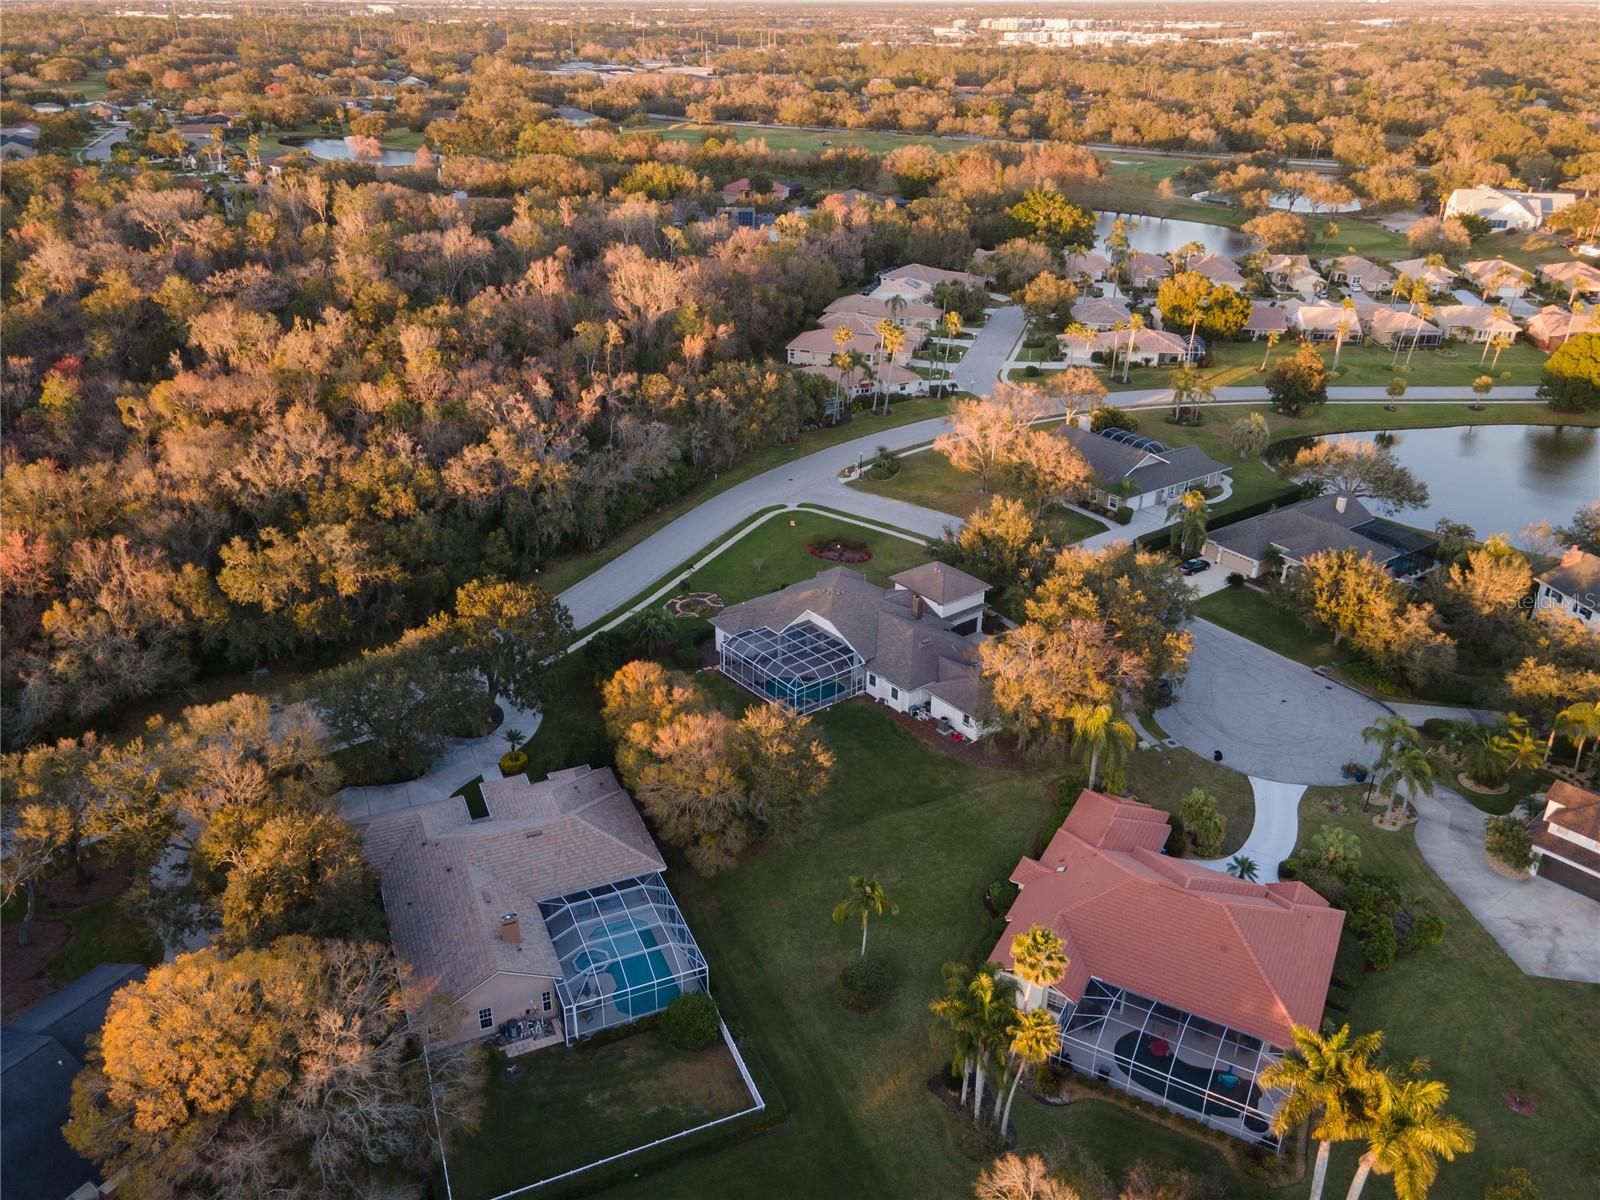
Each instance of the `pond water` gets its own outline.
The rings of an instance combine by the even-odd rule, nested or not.
[[[348,161],[356,158],[349,143],[343,137],[311,137],[292,142],[292,148],[306,151],[316,158],[332,161]],[[415,152],[410,150],[392,150],[384,149],[378,159],[367,157],[360,161],[386,166],[410,166],[414,163]],[[284,146],[291,146],[291,142],[285,138]]]
[[[1395,518],[1408,525],[1430,529],[1443,517],[1469,524],[1481,539],[1498,532],[1521,544],[1526,527],[1548,521],[1556,525],[1569,523],[1577,509],[1600,498],[1600,430],[1573,426],[1486,425],[1400,431],[1384,435],[1360,432],[1349,437],[1370,442],[1378,435],[1390,440],[1396,458],[1429,486],[1431,500],[1425,508],[1403,510]]]
[[[1130,214],[1127,218],[1130,224],[1130,242],[1134,250],[1163,255],[1193,241],[1202,243],[1208,252],[1215,252],[1229,258],[1238,258],[1256,251],[1259,247],[1252,237],[1232,227],[1192,221]],[[1106,244],[1116,213],[1100,212],[1096,214],[1096,249],[1109,257]]]

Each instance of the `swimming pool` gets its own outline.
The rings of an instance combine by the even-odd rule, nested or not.
[[[581,950],[572,961],[577,971],[602,970],[612,978],[614,989],[608,1000],[620,1011],[630,1017],[637,1017],[663,1010],[681,991],[673,977],[674,973],[652,930],[634,927],[630,921],[619,921],[602,927],[590,935],[591,943],[606,936],[617,949],[617,958],[597,947]]]

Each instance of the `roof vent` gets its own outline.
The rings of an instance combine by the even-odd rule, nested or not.
[[[1065,873],[1065,865],[1060,865],[1055,868],[1055,873]]]
[[[526,838],[534,838],[542,835],[543,830],[539,829],[534,829],[536,830],[525,831],[524,836]]]
[[[500,936],[501,940],[508,943],[517,944],[521,942],[519,914],[515,912],[501,914],[499,921]]]
[[[1337,512],[1342,514],[1346,511],[1348,503],[1348,497],[1341,493],[1335,498],[1335,507]]]

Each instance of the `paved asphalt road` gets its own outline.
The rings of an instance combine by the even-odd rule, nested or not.
[[[1170,736],[1204,758],[1221,749],[1223,764],[1256,778],[1287,783],[1337,785],[1344,782],[1340,768],[1348,761],[1370,762],[1373,752],[1362,740],[1361,731],[1389,712],[1382,705],[1321,676],[1306,667],[1204,620],[1191,623],[1195,644],[1186,677],[1173,704],[1157,712],[1157,720]]]

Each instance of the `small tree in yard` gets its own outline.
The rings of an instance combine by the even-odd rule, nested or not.
[[[572,618],[566,607],[542,589],[535,586],[485,578],[464,585],[456,591],[454,615],[438,615],[427,628],[447,642],[460,666],[476,673],[483,680],[489,709],[503,696],[525,710],[542,704],[549,661],[568,647],[573,639]]]
[[[859,915],[861,926],[860,956],[865,957],[867,944],[868,924],[871,916],[896,915],[899,910],[898,904],[887,897],[880,883],[876,878],[865,875],[855,875],[850,877],[851,894],[834,908],[832,916],[835,923],[841,923]]]
[[[1516,871],[1526,871],[1533,865],[1534,857],[1531,837],[1524,823],[1515,816],[1506,815],[1485,818],[1485,849],[1488,854],[1509,868]]]
[[[1193,842],[1197,853],[1202,857],[1213,857],[1219,852],[1226,833],[1226,820],[1221,813],[1214,798],[1199,787],[1190,791],[1180,804],[1179,815],[1185,830]]]
[[[1025,1069],[1041,1067],[1061,1047],[1061,1027],[1054,1015],[1044,1008],[1019,1012],[1009,1028],[1009,1055],[996,1089],[995,1111],[998,1127],[1003,1134],[1008,1127],[1016,1091]],[[1010,1077],[1007,1086],[1006,1074]]]
[[[706,1047],[716,1040],[719,1030],[718,1011],[710,994],[698,991],[685,993],[674,998],[662,1014],[661,1032],[671,1044],[681,1049],[697,1050]]]
[[[1085,704],[1077,707],[1072,714],[1072,750],[1079,760],[1087,758],[1088,772],[1086,786],[1092,790],[1095,786],[1102,757],[1109,768],[1121,766],[1136,742],[1136,736],[1130,724],[1109,704]]]
[[[1080,1200],[1079,1192],[1053,1178],[1044,1160],[1036,1153],[1023,1158],[1006,1153],[983,1170],[975,1184],[976,1200]],[[1507,1200],[1522,1200],[1514,1197]]]
[[[1291,416],[1299,416],[1309,407],[1320,406],[1326,403],[1329,372],[1320,352],[1311,343],[1302,343],[1291,357],[1280,360],[1269,376],[1267,386],[1274,411]]]
[[[1246,855],[1240,854],[1229,860],[1226,866],[1227,873],[1246,881],[1255,882],[1258,877],[1258,866],[1255,860]]]
[[[1189,558],[1199,553],[1205,542],[1210,514],[1205,494],[1198,489],[1192,489],[1167,508],[1167,521],[1175,522],[1172,533],[1174,550],[1183,558]]]
[[[1270,441],[1270,430],[1265,418],[1261,413],[1253,411],[1247,416],[1233,423],[1229,432],[1230,441],[1242,459],[1247,461],[1260,455],[1266,448]]]

